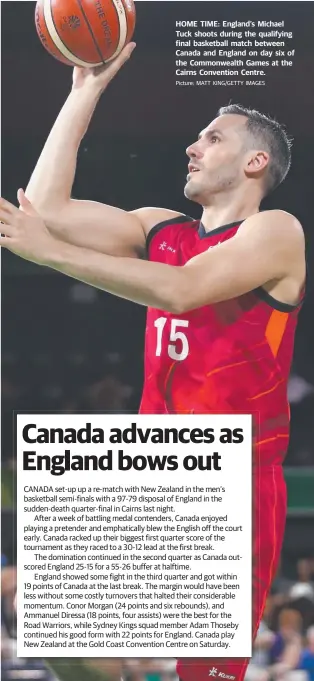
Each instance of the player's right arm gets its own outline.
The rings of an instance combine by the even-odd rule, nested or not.
[[[78,150],[100,97],[112,79],[131,54],[133,44],[127,46],[117,58],[102,70],[98,70],[75,68],[72,89],[50,133],[25,192],[27,197],[44,220],[49,230],[56,238],[78,246],[117,256],[140,257],[145,250],[146,236],[150,228],[155,224],[178,214],[163,209],[149,208],[129,213],[114,207],[91,201],[78,201],[70,198],[75,175]],[[22,210],[23,204],[20,192],[19,197]]]

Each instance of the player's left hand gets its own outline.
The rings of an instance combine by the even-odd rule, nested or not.
[[[21,210],[9,202],[0,197],[0,220],[2,224],[0,226],[0,246],[4,247],[19,256],[23,258],[42,265],[48,261],[49,253],[54,240],[43,221],[26,197],[22,189],[18,190],[18,199],[20,204]]]

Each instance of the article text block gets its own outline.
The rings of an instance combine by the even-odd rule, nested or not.
[[[25,414],[17,416],[17,485],[18,605],[17,657],[63,656],[106,657],[248,657],[252,654],[252,423],[249,415],[140,415]]]

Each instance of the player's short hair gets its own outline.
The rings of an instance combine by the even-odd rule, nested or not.
[[[237,104],[230,104],[219,109],[218,116],[229,114],[234,114],[243,116],[247,118],[245,130],[250,136],[253,143],[262,148],[269,153],[270,160],[265,179],[265,195],[272,191],[281,184],[287,175],[291,165],[291,157],[292,139],[289,138],[284,128],[275,120],[256,110],[247,108]]]

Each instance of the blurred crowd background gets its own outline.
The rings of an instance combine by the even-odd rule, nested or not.
[[[186,171],[185,149],[223,104],[233,101],[262,110],[284,123],[294,140],[293,165],[286,182],[265,203],[264,208],[280,208],[295,214],[304,226],[307,241],[308,269],[307,297],[301,312],[289,389],[292,419],[291,439],[285,467],[289,496],[289,511],[281,565],[266,606],[246,681],[314,681],[314,289],[313,282],[314,250],[313,224],[314,204],[313,180],[314,52],[313,42],[314,2],[211,3],[193,2],[137,2],[137,50],[99,105],[95,118],[80,150],[73,196],[113,204],[128,210],[151,205],[169,207],[199,218],[200,210],[182,197]],[[16,660],[16,624],[13,606],[16,579],[14,411],[103,412],[137,411],[142,388],[145,309],[4,253],[2,260],[2,638],[3,677],[6,681],[54,679],[39,659]],[[43,51],[35,33],[33,21],[34,2],[2,3],[2,195],[15,203],[17,189],[26,185],[49,130],[70,88],[70,70],[54,61]],[[223,19],[237,20],[258,19],[285,20],[285,29],[294,31],[295,58],[293,67],[269,72],[267,87],[235,89],[175,88],[174,45],[175,19]],[[175,681],[174,660],[131,660],[123,661],[125,681]]]

